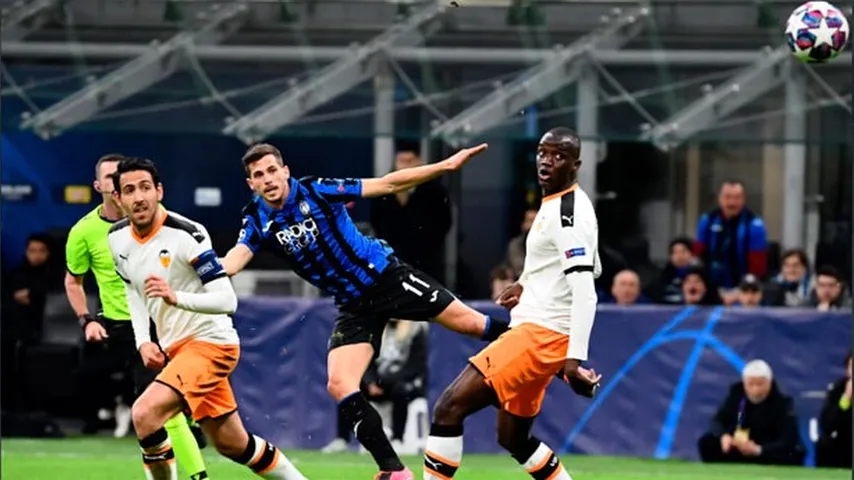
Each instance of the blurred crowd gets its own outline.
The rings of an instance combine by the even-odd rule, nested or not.
[[[644,265],[636,270],[624,262],[609,259],[607,249],[601,249],[604,270],[598,286],[600,302],[626,306],[641,304],[704,305],[721,305],[751,308],[762,306],[814,308],[823,311],[852,307],[851,294],[839,269],[833,265],[811,265],[807,252],[801,249],[793,249],[782,252],[777,259],[770,247],[763,219],[747,207],[745,186],[737,181],[727,181],[721,185],[718,196],[718,207],[701,216],[695,238],[679,237],[669,242],[668,263],[659,269]],[[493,269],[491,279],[493,298],[507,285],[519,277],[524,266],[525,240],[537,214],[536,208],[524,213],[519,235],[509,241],[505,261]]]

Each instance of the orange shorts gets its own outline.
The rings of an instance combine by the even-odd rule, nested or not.
[[[548,386],[555,375],[562,370],[565,363],[569,342],[569,336],[532,323],[524,323],[507,331],[476,355],[468,360],[484,376],[487,383],[496,393],[502,408],[509,413],[522,417],[535,417],[539,412]]]
[[[240,349],[238,345],[223,345],[195,340],[189,340],[172,346],[166,351],[169,361],[156,378],[157,381],[171,387],[182,395],[188,406],[194,419],[198,421],[207,418],[216,418],[234,412],[237,408],[237,403],[228,378],[238,363]]]

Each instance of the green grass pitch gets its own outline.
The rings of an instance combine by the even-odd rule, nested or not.
[[[2,439],[2,479],[7,480],[124,480],[143,479],[138,450],[133,440],[97,439],[34,440]],[[850,480],[851,472],[840,470],[823,470],[791,468],[733,466],[711,466],[686,462],[586,456],[564,456],[563,460],[575,480]],[[370,480],[376,472],[370,457],[353,453],[328,455],[309,451],[291,451],[286,453],[310,480]],[[466,455],[456,480],[507,480],[529,478],[508,456]],[[256,478],[246,470],[220,457],[209,447],[205,451],[208,468],[212,480],[249,479]],[[416,478],[420,478],[420,458],[408,457],[404,460],[416,474]]]

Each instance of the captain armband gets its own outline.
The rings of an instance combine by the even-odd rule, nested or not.
[[[202,284],[206,284],[214,280],[227,277],[227,275],[221,262],[216,253],[212,249],[204,252],[194,259],[191,263],[202,283]]]

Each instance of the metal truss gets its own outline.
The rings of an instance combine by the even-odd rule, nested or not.
[[[745,68],[730,79],[712,90],[641,136],[642,140],[651,142],[660,149],[666,151],[677,146],[699,132],[708,129],[740,108],[781,85],[786,79],[791,59],[791,54],[788,46],[784,45],[769,51],[752,65]]]
[[[153,43],[148,51],[43,111],[23,122],[22,128],[31,128],[43,138],[50,138],[89,119],[98,112],[142,91],[166,78],[184,66],[186,57],[193,54],[192,50],[195,45],[215,45],[237,30],[245,22],[249,10],[245,2],[235,2],[225,5],[215,5],[207,12],[199,16],[199,25],[191,30],[180,32],[164,43]]]
[[[423,44],[425,38],[437,29],[439,16],[447,9],[444,3],[438,1],[414,13],[404,22],[394,25],[364,45],[354,47],[349,54],[325,67],[301,83],[227,125],[222,133],[236,136],[248,144],[259,141],[314,109],[334,99],[372,77],[385,59],[387,50],[398,47],[412,47]]]
[[[619,49],[643,30],[642,18],[650,14],[650,8],[645,5],[627,12],[615,12],[614,17],[607,19],[605,25],[579,39],[569,46],[557,51],[550,57],[524,72],[512,82],[499,88],[456,116],[444,122],[432,130],[431,136],[441,138],[455,147],[468,137],[490,129],[523,109],[573,83],[578,79],[586,65],[587,56],[595,51],[610,51]]]
[[[53,14],[61,7],[61,0],[22,0],[14,4],[10,9],[2,11],[2,24],[0,24],[0,38],[3,42],[21,40],[32,32],[37,30],[48,21]]]

